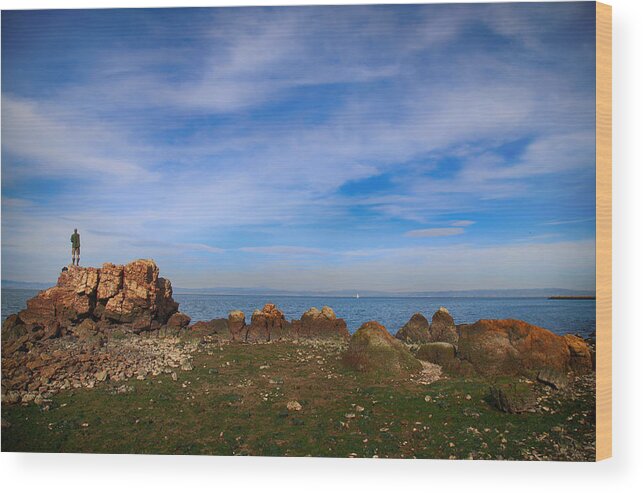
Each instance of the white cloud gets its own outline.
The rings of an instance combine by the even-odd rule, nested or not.
[[[154,179],[154,174],[134,161],[135,155],[125,139],[102,126],[98,121],[91,118],[80,119],[78,113],[72,110],[64,111],[55,105],[4,94],[2,98],[2,125],[3,133],[2,146],[4,151],[30,161],[29,166],[16,166],[11,159],[5,159],[4,167],[4,179],[11,181],[20,177],[47,176],[75,178],[79,180],[98,180],[104,177],[131,180]]]

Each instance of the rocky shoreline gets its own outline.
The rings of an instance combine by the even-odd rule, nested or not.
[[[2,404],[33,403],[44,405],[59,391],[78,388],[92,388],[104,382],[120,382],[169,374],[176,380],[178,371],[191,371],[193,354],[206,345],[322,342],[337,345],[341,350],[343,364],[353,371],[423,379],[429,383],[443,376],[518,376],[532,379],[554,389],[563,389],[578,376],[592,373],[595,359],[592,343],[572,335],[561,336],[519,320],[481,320],[473,324],[456,324],[446,308],[440,308],[429,320],[421,314],[415,314],[394,336],[376,321],[366,322],[351,337],[344,321],[329,307],[308,309],[298,320],[287,321],[282,311],[272,303],[254,311],[248,323],[244,312],[232,311],[227,318],[192,324],[189,316],[180,312],[172,296],[171,282],[159,276],[158,268],[152,260],[138,260],[125,265],[104,264],[100,269],[71,266],[61,273],[56,286],[41,292],[27,302],[27,308],[7,318],[2,328]],[[491,392],[499,409],[508,412],[523,412],[529,409],[533,396],[525,395],[515,388],[494,387]]]

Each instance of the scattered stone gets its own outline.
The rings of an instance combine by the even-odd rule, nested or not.
[[[301,411],[302,409],[302,405],[297,401],[289,401],[286,406],[289,411]]]
[[[417,382],[425,385],[429,385],[440,379],[442,374],[442,367],[439,365],[431,363],[424,361],[420,361],[422,369],[416,379]]]

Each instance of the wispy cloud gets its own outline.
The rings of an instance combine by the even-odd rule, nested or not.
[[[238,250],[244,252],[271,255],[285,256],[308,255],[327,255],[328,252],[317,248],[313,248],[294,246],[276,245],[278,246],[248,247],[243,247]]]
[[[591,217],[593,218],[583,218],[564,220],[553,220],[544,222],[543,224],[548,225],[564,225],[582,223],[593,221],[595,221],[595,218]]]
[[[460,235],[464,233],[464,228],[460,227],[451,227],[447,228],[432,228],[412,230],[405,233],[406,237],[416,238],[429,237],[440,237]]]
[[[472,225],[475,224],[475,221],[467,220],[458,220],[456,221],[452,221],[450,224],[455,227],[467,227]]]

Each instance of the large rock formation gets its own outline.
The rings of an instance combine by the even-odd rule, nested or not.
[[[453,318],[445,307],[440,307],[433,315],[429,331],[430,331],[430,342],[444,342],[458,345],[458,332]]]
[[[321,311],[315,307],[311,308],[302,315],[301,320],[292,320],[292,335],[301,339],[313,339],[326,340],[331,339],[344,340],[348,340],[350,337],[345,321],[337,317],[331,307],[324,306]]]
[[[344,363],[357,371],[370,372],[376,372],[384,374],[400,375],[417,373],[422,370],[422,364],[414,357],[403,343],[391,336],[384,326],[373,320],[362,325],[351,338],[348,349],[343,356]]]
[[[591,371],[592,367],[591,357],[588,346],[582,339],[572,336],[559,336],[547,330],[522,321],[509,319],[510,320],[482,320],[462,328],[458,344],[457,356],[460,360],[470,363],[477,372],[484,375],[498,375],[537,374],[540,370],[548,368],[561,372],[573,370],[578,372]]]
[[[172,298],[172,288],[169,280],[159,277],[159,270],[153,260],[138,260],[125,265],[104,264],[101,268],[71,266],[61,273],[56,286],[40,292],[37,296],[27,301],[27,308],[16,315],[8,318],[3,325],[3,338],[18,334],[31,334],[30,338],[36,340],[46,337],[54,337],[67,333],[83,333],[87,330],[76,330],[87,319],[84,329],[106,332],[115,327],[128,331],[137,332],[156,330],[169,323],[176,328],[185,328],[189,322],[189,317],[177,313],[178,305]]]
[[[415,313],[411,318],[397,333],[395,337],[407,343],[418,344],[426,343],[430,342],[429,322],[421,313]]]

